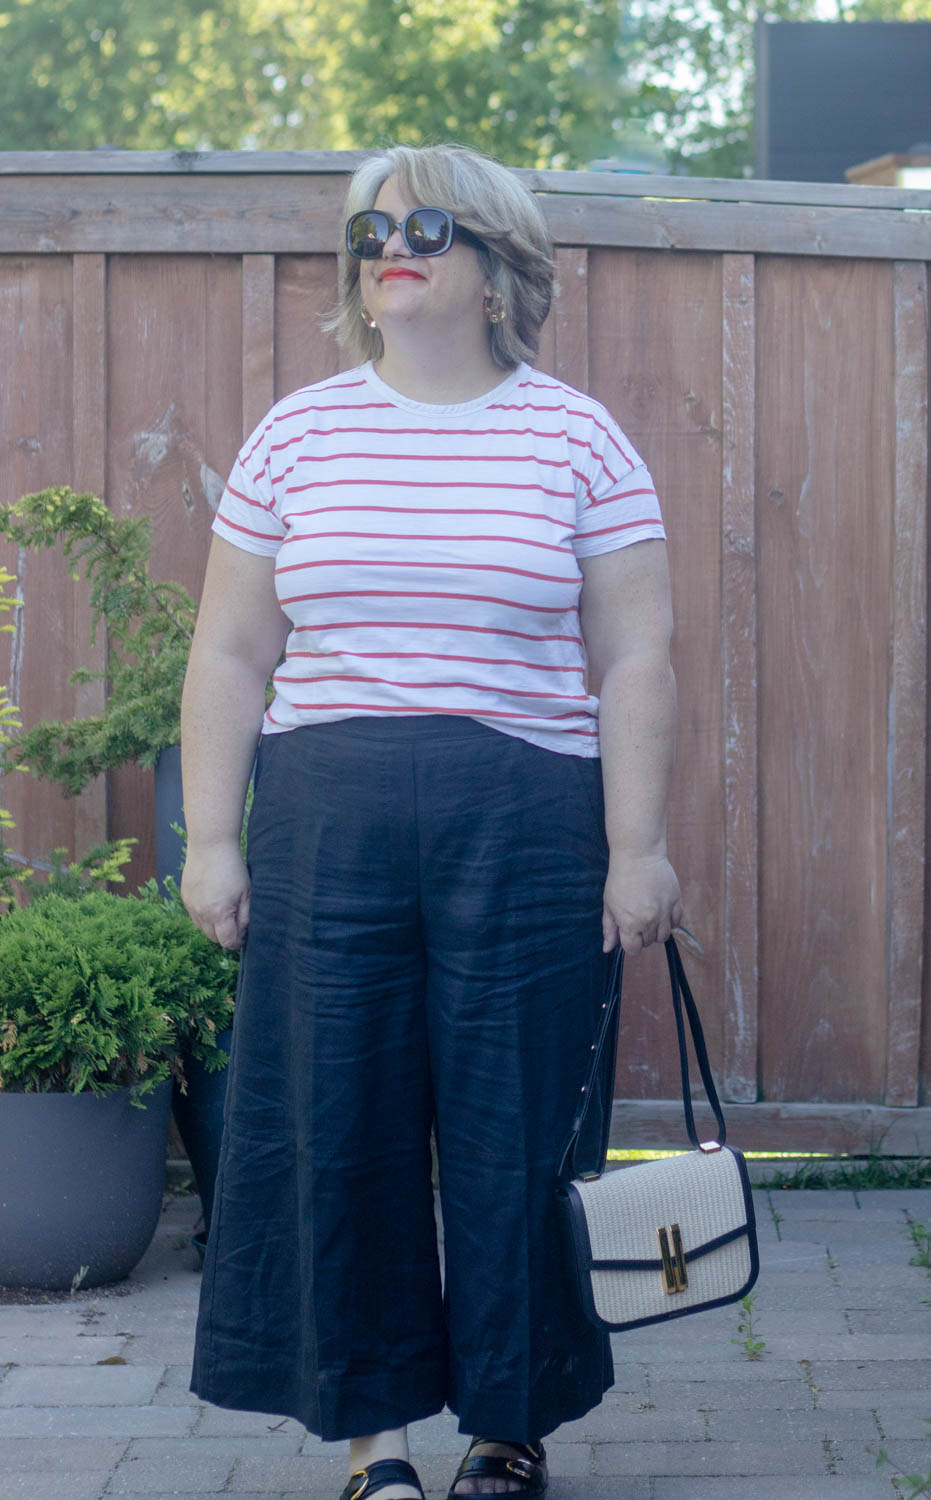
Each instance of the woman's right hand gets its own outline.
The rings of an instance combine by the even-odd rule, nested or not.
[[[189,843],[180,886],[182,899],[195,925],[213,941],[228,949],[239,949],[243,944],[249,919],[250,881],[242,856],[238,838],[225,843],[199,848]]]

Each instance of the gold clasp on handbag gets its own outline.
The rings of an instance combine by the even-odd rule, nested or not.
[[[662,1266],[664,1289],[668,1295],[685,1290],[688,1284],[686,1263],[679,1223],[672,1223],[668,1229],[664,1226],[657,1229]],[[672,1249],[670,1249],[670,1234],[672,1239]]]

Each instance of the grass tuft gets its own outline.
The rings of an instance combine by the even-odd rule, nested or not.
[[[775,1189],[845,1190],[892,1189],[910,1189],[931,1187],[931,1157],[894,1158],[871,1154],[861,1157],[827,1153],[745,1151],[744,1155],[754,1184]],[[610,1149],[607,1154],[608,1163],[631,1164],[687,1154],[680,1150],[630,1150]],[[779,1163],[786,1163],[780,1171]]]

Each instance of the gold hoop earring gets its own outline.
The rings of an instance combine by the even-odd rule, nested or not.
[[[375,321],[364,304],[361,304],[360,313],[363,321],[367,327],[374,330],[378,327]]]
[[[506,319],[507,313],[503,297],[498,291],[484,297],[483,308],[488,323],[499,324]]]

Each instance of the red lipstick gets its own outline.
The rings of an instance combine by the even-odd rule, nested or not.
[[[414,279],[424,279],[421,274],[409,269],[400,267],[396,267],[385,270],[382,274],[380,280],[405,278]]]

